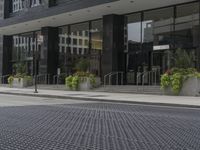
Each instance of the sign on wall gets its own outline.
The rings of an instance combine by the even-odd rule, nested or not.
[[[153,46],[153,50],[155,51],[160,50],[169,50],[170,49],[170,45],[156,45],[158,46]]]

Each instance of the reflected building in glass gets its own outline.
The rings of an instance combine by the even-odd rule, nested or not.
[[[91,63],[88,71],[102,78],[102,82],[106,74],[117,72],[122,72],[124,84],[138,84],[142,80],[136,77],[141,73],[155,71],[158,78],[169,69],[173,67],[172,56],[177,49],[181,49],[194,56],[192,59],[193,67],[200,70],[200,9],[200,1],[181,0],[183,1],[176,0],[172,1],[168,0],[163,1],[159,0],[154,4],[149,3],[149,7],[141,2],[137,2],[121,0],[98,0],[94,1],[82,0],[73,1],[65,0],[8,0],[0,0],[0,76],[11,74],[16,72],[13,66],[17,63],[24,63],[27,69],[26,73],[30,75],[34,75],[34,62],[35,51],[38,50],[38,58],[39,58],[37,71],[39,75],[49,75],[52,81],[54,76],[62,74],[66,76],[76,73],[75,64],[82,59],[86,59]],[[42,42],[37,39],[42,36]]]

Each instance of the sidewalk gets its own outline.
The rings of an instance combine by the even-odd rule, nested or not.
[[[121,93],[116,93],[96,92],[91,92],[75,91],[71,91],[51,90],[38,90],[39,93],[34,93],[34,89],[22,89],[16,88],[0,87],[0,94],[22,95],[25,96],[33,96],[51,98],[73,99],[79,100],[96,101],[110,102],[123,103],[144,104],[150,105],[175,106],[192,107],[196,107],[200,108],[200,97],[192,97],[172,96],[152,95],[131,94]]]

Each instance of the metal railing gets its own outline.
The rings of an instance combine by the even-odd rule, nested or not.
[[[50,74],[39,74],[41,75],[37,75],[37,83],[40,84],[50,84]]]
[[[106,86],[107,84],[107,77],[108,79],[108,85],[111,85],[112,85],[113,77],[116,76],[115,83],[117,85],[123,85],[124,84],[123,79],[124,81],[124,73],[121,71],[117,72],[111,72],[105,75],[104,78],[104,86]],[[120,80],[120,84],[119,82]]]
[[[157,85],[158,81],[158,77],[160,76],[159,72],[156,68],[156,70],[148,71],[143,72],[138,74],[137,77],[137,86],[139,86],[139,81],[142,81],[140,82],[143,87],[145,84],[145,80],[146,82],[147,80],[146,85]]]
[[[64,75],[65,76],[67,76],[67,74],[63,73],[59,75],[54,75],[53,78],[53,84],[59,84],[60,83],[59,80],[60,82],[60,77]]]
[[[11,75],[2,75],[4,76],[0,76],[0,80],[1,84],[6,84],[8,82],[4,80],[10,76]]]

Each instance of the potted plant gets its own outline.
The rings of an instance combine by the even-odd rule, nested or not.
[[[194,55],[193,53],[189,53],[185,50],[177,49],[172,58],[172,60],[174,68],[168,70],[165,74],[161,76],[161,87],[164,91],[165,94],[176,95],[195,96],[196,96],[200,95],[200,74],[194,67],[193,69],[194,63],[193,65],[194,59]]]
[[[191,96],[199,96],[200,94],[200,73],[195,70],[197,69],[191,68],[186,69],[180,68],[173,68],[172,70],[168,71],[163,75],[161,77],[161,87],[164,91],[165,94],[170,95],[174,95]]]
[[[13,69],[15,70],[16,74],[11,76],[8,78],[8,82],[10,87],[18,87],[16,88],[20,87],[21,88],[31,86],[33,85],[33,81],[32,77],[27,75],[26,72],[26,65],[22,63],[16,63],[18,64],[14,64]]]
[[[66,77],[65,82],[67,89],[74,90],[88,90],[95,87],[100,85],[100,78],[91,73],[88,72],[90,64],[89,60],[83,58],[79,60],[75,66],[76,73],[70,76]]]
[[[96,77],[94,74],[83,72],[78,72],[73,75],[66,77],[65,84],[66,84],[66,88],[69,90],[79,90],[84,91],[89,90],[96,87],[100,85],[100,78]]]

